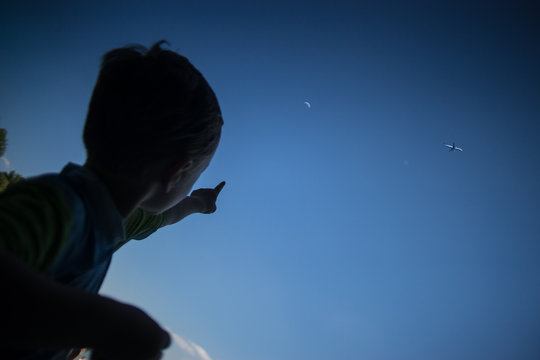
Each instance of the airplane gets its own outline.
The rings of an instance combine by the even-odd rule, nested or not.
[[[452,145],[446,144],[442,144],[450,149],[448,150],[451,151],[455,151],[455,150],[459,151],[463,151],[463,149],[456,146],[454,142]]]

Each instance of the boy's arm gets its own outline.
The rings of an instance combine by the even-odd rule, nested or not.
[[[126,236],[125,240],[116,245],[115,252],[132,239],[139,240],[144,239],[161,227],[173,224],[178,222],[189,215],[196,213],[210,214],[216,211],[216,201],[219,194],[226,182],[222,182],[214,188],[202,189],[196,190],[176,205],[162,213],[157,215],[151,215],[138,208],[125,220],[125,226]]]
[[[0,302],[0,347],[11,346],[34,348],[50,347],[55,348],[88,347],[96,349],[97,354],[105,354],[104,358],[125,359],[152,359],[159,355],[162,349],[168,347],[170,342],[169,335],[155,322],[142,311],[132,306],[126,305],[105,297],[89,293],[57,283],[33,270],[7,251],[0,250],[0,282],[3,292]],[[85,326],[74,325],[83,319]]]
[[[214,188],[199,189],[194,191],[180,202],[176,205],[164,212],[163,213],[163,221],[161,226],[171,225],[178,222],[189,215],[196,213],[210,214],[216,211],[216,201],[219,194],[225,185],[224,180]]]

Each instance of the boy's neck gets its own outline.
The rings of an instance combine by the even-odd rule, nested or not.
[[[145,191],[135,186],[131,185],[131,181],[124,181],[127,179],[114,176],[103,170],[90,161],[87,160],[83,166],[85,168],[93,172],[102,182],[106,187],[112,199],[116,206],[117,210],[123,218],[126,218],[134,211],[145,195]]]

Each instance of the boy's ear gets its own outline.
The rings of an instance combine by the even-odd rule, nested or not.
[[[177,162],[169,171],[166,177],[166,192],[170,192],[176,185],[184,176],[186,172],[192,168],[193,164],[192,160],[184,160],[186,161]]]

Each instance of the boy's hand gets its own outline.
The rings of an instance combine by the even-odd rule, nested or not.
[[[180,221],[187,216],[196,213],[210,214],[216,211],[216,201],[220,192],[225,185],[224,180],[214,188],[209,188],[199,189],[194,191],[180,202],[163,213],[163,221],[161,226],[164,226],[174,224]]]
[[[221,190],[222,190],[226,183],[223,181],[214,188],[206,188],[200,189],[193,191],[189,197],[194,204],[198,212],[205,214],[210,214],[216,211],[216,201],[219,194]]]

